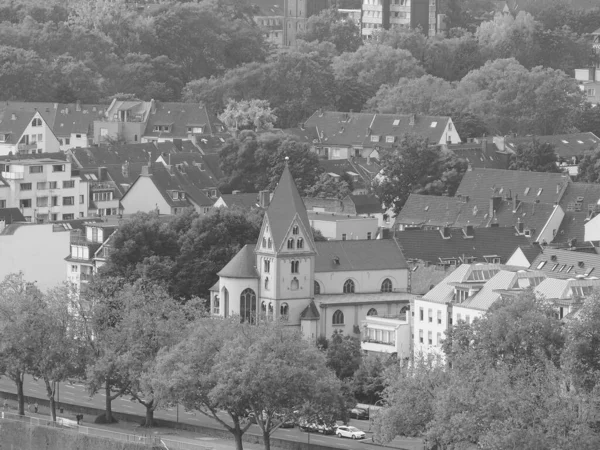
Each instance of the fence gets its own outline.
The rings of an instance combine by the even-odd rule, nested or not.
[[[42,418],[25,416],[21,416],[17,414],[2,412],[0,418],[6,420],[17,421],[36,426],[63,427],[71,428],[79,433],[97,437],[105,438],[127,442],[134,442],[143,444],[163,447],[168,450],[213,450],[212,447],[168,439],[162,438],[159,436],[151,436],[143,434],[129,434],[117,432],[110,430],[77,425],[76,421],[71,420],[58,417],[56,422]]]

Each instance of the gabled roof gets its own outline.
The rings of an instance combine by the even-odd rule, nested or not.
[[[447,148],[454,153],[457,157],[465,160],[471,168],[481,168],[504,169],[508,169],[509,159],[510,154],[499,150],[495,144],[491,142],[482,143],[472,142],[474,143],[447,144]]]
[[[371,194],[353,195],[352,194],[347,197],[354,203],[355,209],[357,214],[378,214],[382,213],[382,206],[381,202],[375,195]]]
[[[388,270],[407,269],[408,265],[402,252],[393,240],[351,240],[341,241],[334,240],[330,241],[316,241],[317,255],[315,259],[315,273],[322,272],[339,272],[373,270]]]
[[[342,146],[347,145],[362,145],[367,135],[367,131],[375,115],[371,113],[351,113],[325,112],[317,111],[305,122],[304,127],[307,128],[314,127],[319,135],[319,141],[323,146],[334,145]]]
[[[390,147],[394,144],[386,143],[386,136],[393,136],[400,138],[406,134],[414,134],[420,137],[428,139],[431,144],[437,144],[442,140],[443,134],[450,120],[450,116],[427,116],[406,114],[402,115],[396,114],[377,114],[374,118],[371,128],[371,135],[378,135],[382,137],[377,145],[381,147]]]
[[[313,300],[311,300],[311,301],[307,307],[301,312],[300,317],[301,320],[316,320],[320,319],[320,314]]]
[[[550,248],[546,247],[531,264],[530,268],[542,271],[550,277],[564,279],[575,278],[579,276],[588,277],[600,276],[600,255],[593,253],[581,252],[563,249]]]
[[[210,135],[217,132],[223,132],[225,127],[215,115],[210,115],[203,103],[159,102],[155,102],[154,106],[149,113],[144,137],[164,137],[186,139],[192,134],[205,134]],[[170,125],[170,132],[155,131],[156,125]],[[194,133],[188,132],[188,127],[193,127],[202,128],[202,132],[198,133]]]
[[[312,235],[311,228],[306,209],[302,199],[299,193],[288,166],[286,162],[282,175],[274,192],[265,216],[270,226],[270,231],[273,238],[274,247],[277,251],[281,248],[294,218],[297,215],[307,234],[307,239],[312,242]]]
[[[332,213],[356,215],[357,214],[354,203],[347,197],[342,200],[335,198],[323,198],[303,197],[303,201],[306,206],[307,210],[313,210]]]
[[[168,168],[159,163],[152,165],[149,176],[153,183],[170,206],[175,207],[190,206],[190,199],[196,204],[200,206],[212,206],[214,202],[202,191],[201,182],[198,176],[199,170],[194,166],[186,168],[184,173],[174,166]],[[174,200],[168,191],[174,191],[185,192],[188,198]]]
[[[425,261],[435,264],[443,260],[458,260],[471,257],[476,258],[476,262],[486,262],[485,256],[496,256],[500,258],[501,263],[505,263],[518,247],[529,250],[539,247],[535,244],[530,244],[526,236],[518,235],[514,227],[493,227],[489,228],[477,228],[473,230],[473,237],[467,239],[461,229],[450,229],[450,239],[444,239],[439,230],[415,230],[396,232],[395,239],[400,247],[405,258],[409,260]]]
[[[555,151],[558,156],[564,158],[579,157],[583,156],[585,152],[598,147],[600,140],[593,132],[584,132],[582,133],[577,133],[543,136],[537,136],[517,137],[507,136],[505,139],[505,144],[510,150],[515,151],[520,144],[529,144],[534,138],[541,143],[550,143],[555,147]]]
[[[256,258],[254,252],[254,245],[246,244],[229,262],[217,275],[221,277],[234,278],[258,278],[259,276],[256,267]]]
[[[226,178],[220,167],[221,162],[219,154],[204,154],[204,160],[217,180],[221,181]]]
[[[0,134],[10,134],[11,138],[10,143],[17,144],[26,129],[31,122],[37,111],[24,111],[5,109],[0,119]]]
[[[318,136],[317,132],[316,127],[304,127],[300,128],[295,128],[283,129],[282,132],[287,135],[291,136],[299,142],[311,144],[311,145],[316,142],[314,141],[318,141]]]
[[[190,183],[194,184],[198,189],[207,189],[216,188],[218,184],[217,179],[206,162],[204,155],[196,152],[190,153],[174,153],[166,155],[161,155],[161,159],[165,165],[171,165],[174,170],[179,172],[183,175],[190,179]]]
[[[153,143],[140,143],[138,144],[126,144],[115,146],[101,146],[85,148],[75,148],[69,150],[73,157],[75,164],[79,167],[88,168],[107,167],[110,165],[121,165],[126,162],[133,163],[145,163],[154,162],[160,156],[160,152]]]
[[[237,193],[235,194],[222,194],[221,198],[227,207],[237,207],[248,210],[250,209],[259,208],[258,200],[259,194],[257,193]]]
[[[279,16],[284,17],[284,2],[281,0],[251,0],[251,5],[254,11],[254,16]]]
[[[25,222],[25,218],[19,209],[20,208],[4,208],[0,210],[0,221],[5,222],[5,226],[11,224],[15,222]]]
[[[586,294],[593,290],[600,288],[600,279],[565,279],[547,278],[538,285],[534,291],[537,297],[542,297],[548,300],[560,300],[575,299],[580,297],[582,292]]]
[[[600,185],[589,183],[570,183],[560,201],[560,205],[565,212],[565,216],[562,222],[553,242],[564,243],[574,239],[581,245],[585,240],[585,224],[590,214],[590,208],[593,208],[593,214],[600,211]]]

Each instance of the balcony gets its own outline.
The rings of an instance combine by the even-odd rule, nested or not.
[[[1,172],[2,177],[7,180],[20,180],[24,178],[24,172]]]
[[[28,144],[20,143],[17,145],[17,149],[20,154],[22,152],[27,153],[33,150],[37,150],[37,144]]]
[[[385,343],[373,341],[363,341],[361,344],[361,348],[363,351],[383,353],[397,353],[398,351],[395,343]]]

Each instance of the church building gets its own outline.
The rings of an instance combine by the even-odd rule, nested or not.
[[[257,245],[246,245],[218,274],[220,279],[211,289],[211,314],[224,317],[238,315],[243,321],[282,320],[301,328],[307,338],[315,340],[320,336],[330,337],[336,330],[345,334],[361,333],[360,325],[367,315],[377,315],[387,317],[409,317],[410,300],[414,297],[410,292],[410,271],[401,251],[394,240],[368,240],[314,241],[306,208],[286,164],[264,218]]]

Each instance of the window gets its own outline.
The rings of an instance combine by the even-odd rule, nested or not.
[[[37,186],[36,184],[37,190],[46,190],[47,188],[47,183],[45,182],[37,182]]]
[[[63,181],[63,188],[74,188],[75,186],[75,182],[74,180],[70,180],[68,181]]]
[[[51,199],[51,206],[58,206],[58,196],[52,196]]]
[[[43,173],[43,166],[39,165],[35,166],[30,166],[29,168],[29,172],[30,174],[39,173]]]
[[[386,143],[394,143],[395,138],[393,137],[395,136],[386,136]]]
[[[93,200],[96,201],[109,201],[113,199],[113,192],[111,191],[106,191],[104,192],[97,192],[93,193]],[[183,193],[174,192],[172,196],[175,199],[184,198],[184,196],[179,195],[181,194],[185,194]]]
[[[37,197],[36,200],[36,206],[41,207],[47,207],[48,205],[48,197]]]
[[[287,303],[282,303],[280,307],[280,316],[283,318],[281,319],[287,320],[289,313],[289,307]]]
[[[441,332],[438,332],[437,335],[437,345],[441,345],[442,343],[442,341]]]
[[[267,276],[264,281],[264,288],[265,290],[269,290],[270,289],[269,284],[269,279]]]
[[[459,313],[457,313],[457,324],[460,323],[462,318],[461,319],[461,314]]]
[[[212,313],[216,315],[218,315],[220,311],[220,303],[219,296],[217,295],[215,295],[213,301],[213,309]]]
[[[466,290],[460,289],[456,289],[455,298],[458,303],[461,303],[467,299],[468,295],[468,291]]]
[[[438,324],[442,324],[442,312],[443,311],[439,310],[437,312],[437,322]]]
[[[51,214],[51,221],[57,221],[58,219],[58,214],[54,213],[55,214]]]
[[[586,95],[591,97],[595,96],[595,89],[591,88],[587,88],[589,89],[586,89]]]
[[[62,202],[63,205],[66,206],[70,206],[75,204],[73,195],[68,197],[63,197]]]
[[[74,214],[70,213],[72,214],[63,214],[62,216],[62,220],[74,220]]]
[[[32,127],[37,127],[42,126],[42,120],[39,118],[34,118],[31,124]]]
[[[20,187],[21,191],[25,191],[32,190],[32,183],[20,183]]]
[[[332,318],[332,324],[335,325],[343,325],[344,323],[344,315],[342,311],[340,310],[336,310]]]
[[[6,208],[6,200],[0,200],[0,209],[2,209]]]
[[[367,234],[367,240],[371,240],[372,236],[372,234],[373,233],[369,232]]]
[[[84,195],[80,195],[79,198],[79,202],[80,204],[84,204],[85,202],[85,197]]]
[[[266,273],[270,273],[270,260],[264,259],[264,272]]]
[[[424,321],[424,309],[421,307],[419,310],[419,319],[420,321]]]
[[[299,273],[299,261],[291,261],[291,273]]]
[[[428,345],[433,345],[432,331],[428,331]]]
[[[48,182],[48,185],[49,189],[57,189],[57,182],[55,181],[50,181],[52,182]]]
[[[303,249],[303,238],[298,238],[296,245],[297,249]]]
[[[291,282],[290,288],[292,291],[300,289],[299,288],[299,282],[297,278],[295,277],[294,277]]]
[[[372,308],[367,312],[367,316],[377,316],[378,314],[377,315],[377,310],[374,308]]]
[[[343,241],[347,240],[347,236],[344,232],[344,234],[342,234],[342,240],[345,240]]]
[[[78,266],[76,265],[71,265],[71,272],[74,273],[78,273]]]
[[[393,289],[391,280],[388,278],[386,278],[382,283],[381,288],[381,292],[383,292],[387,293],[392,292]]]
[[[257,305],[256,294],[252,289],[248,288],[241,293],[240,298],[240,314],[242,322],[255,323],[257,310]]]
[[[429,323],[433,323],[433,311],[430,307],[430,309],[428,309],[428,321]]]
[[[314,293],[315,295],[319,295],[321,292],[320,284],[316,281],[314,281]]]
[[[346,293],[355,293],[355,284],[353,280],[349,279],[347,280],[346,280],[343,286],[343,292]]]
[[[266,238],[263,237],[262,242],[262,247],[265,248],[266,246]]]
[[[272,247],[272,242],[271,238],[268,238],[267,245],[267,246],[270,250]]]
[[[70,138],[66,138],[64,139],[65,145],[70,145]]]
[[[30,199],[23,199],[19,201],[20,208],[31,208],[32,204],[32,200]]]
[[[298,235],[299,233],[299,228],[298,226],[294,226],[292,230],[293,235]]]
[[[419,341],[422,345],[424,343],[423,334],[423,330],[419,330]]]
[[[287,248],[290,249],[294,249],[294,240],[293,238],[289,238],[287,244]]]
[[[370,138],[371,142],[379,142],[379,138],[380,139],[378,135],[372,135]]]
[[[468,315],[466,315],[465,318],[466,323],[469,324],[470,324],[470,316]]]

